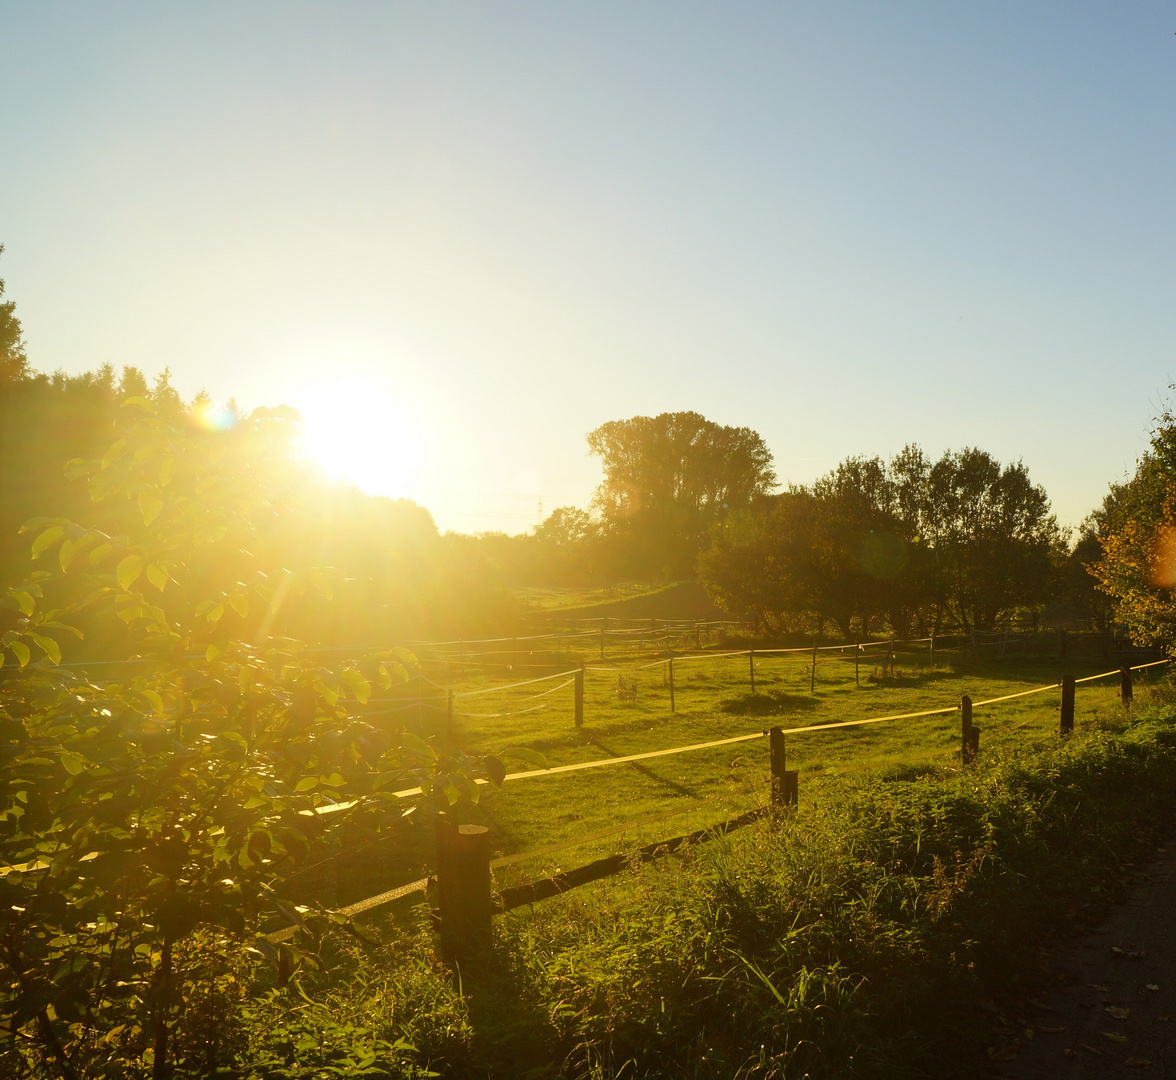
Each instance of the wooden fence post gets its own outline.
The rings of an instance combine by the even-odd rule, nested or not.
[[[969,766],[978,752],[980,729],[973,724],[972,717],[972,702],[970,697],[966,694],[961,697],[961,763]]]
[[[600,662],[603,662],[605,658],[605,643],[607,620],[607,616],[602,617],[600,632],[599,655]]]
[[[755,679],[754,656],[754,648],[749,650],[749,659],[750,685],[751,693],[755,694]]]
[[[675,696],[674,673],[674,663],[672,655],[668,662],[668,669],[669,689],[671,713],[676,712]]]
[[[580,670],[576,672],[574,687],[575,717],[575,726],[580,729],[583,725],[584,713],[584,685],[585,669],[584,662],[581,661]]]
[[[812,657],[810,676],[810,693],[815,693],[815,681],[818,652],[818,646],[814,642]]]
[[[1060,733],[1064,735],[1069,734],[1073,731],[1074,721],[1075,691],[1075,676],[1068,675],[1063,677],[1061,685],[1060,724]]]
[[[461,961],[488,947],[491,939],[492,912],[489,831],[485,826],[457,824],[442,814],[437,820],[436,831],[437,855],[436,862],[440,919],[441,954],[447,962]]]
[[[886,668],[889,669],[889,674],[892,678],[894,674],[893,658],[894,654],[894,640],[892,635],[888,644],[888,650],[886,664]],[[885,668],[883,673],[886,674]]]
[[[935,662],[934,654],[935,648],[935,636],[933,631],[930,636],[930,650],[929,667],[934,670]]]
[[[798,771],[786,769],[785,739],[783,730],[779,727],[771,727],[769,734],[771,785],[771,806],[776,807],[798,806]]]
[[[854,655],[855,663],[855,686],[860,688],[859,667],[861,652],[861,646],[860,642],[855,645],[855,651]]]
[[[1124,663],[1121,668],[1121,700],[1124,707],[1130,707],[1133,700],[1133,689],[1132,672],[1129,663]]]
[[[697,622],[694,629],[695,635],[696,651],[701,651],[701,632]]]

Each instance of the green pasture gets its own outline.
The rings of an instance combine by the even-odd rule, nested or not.
[[[498,690],[506,681],[577,668],[587,653],[533,654],[531,666],[486,668],[423,659],[422,705],[416,708],[414,683],[392,701],[373,701],[372,709],[396,707],[398,720],[424,738],[446,739],[446,689],[455,691],[455,735],[466,754],[505,753],[517,745],[539,751],[551,767],[671,748],[766,731],[769,726],[795,728],[954,707],[965,693],[977,702],[1059,682],[1064,673],[1080,678],[1117,667],[1108,659],[1063,660],[1027,657],[977,660],[970,654],[937,650],[934,668],[926,644],[898,648],[892,674],[882,672],[885,646],[860,661],[856,682],[852,649],[819,651],[814,691],[810,692],[812,652],[756,655],[754,693],[747,655],[677,657],[674,664],[675,711],[671,714],[667,666],[647,652],[611,648],[604,664],[587,663],[583,726],[575,728],[572,677]],[[499,790],[484,787],[469,820],[490,826],[495,857],[522,856],[495,872],[499,886],[540,877],[631,846],[709,826],[766,801],[769,740],[761,739],[583,771],[509,781]],[[788,766],[800,771],[801,809],[810,800],[835,796],[838,777],[871,770],[898,777],[958,761],[960,714],[957,709],[946,714],[787,735]],[[357,835],[333,870],[339,902],[349,902],[420,877],[432,867],[432,835],[428,821],[410,821],[378,842]],[[975,708],[974,721],[981,729],[981,751],[1057,741],[1059,689]],[[1097,726],[1121,716],[1118,675],[1077,687],[1076,727]],[[309,900],[326,880],[313,872],[294,882],[292,895]],[[1161,668],[1136,675],[1140,693],[1161,676]],[[509,767],[523,772],[533,767],[518,761]]]

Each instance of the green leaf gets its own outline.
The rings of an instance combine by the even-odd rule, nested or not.
[[[158,590],[163,591],[169,579],[169,575],[166,568],[162,562],[153,562],[146,567],[146,575],[150,583],[155,586]]]
[[[320,777],[320,781],[324,786],[335,787],[342,787],[345,782],[344,777],[340,774],[336,772],[324,777]]]
[[[506,767],[499,757],[489,756],[482,761],[483,768],[486,773],[488,779],[497,787],[501,787],[506,775]]]
[[[101,469],[107,469],[112,465],[125,453],[127,448],[125,439],[119,439],[113,444],[109,448],[101,460]]]
[[[143,570],[145,561],[141,555],[131,554],[121,560],[116,571],[116,578],[120,586],[124,591],[128,591],[139,577]]]
[[[224,603],[219,603],[213,605],[205,614],[207,621],[214,624],[218,622],[224,613]]]
[[[249,606],[247,597],[241,593],[237,593],[228,598],[228,602],[233,609],[242,617],[248,616]]]
[[[406,731],[401,733],[400,738],[400,743],[401,749],[418,756],[427,757],[433,757],[433,751],[431,747],[417,736]]]
[[[88,762],[86,758],[75,752],[66,750],[62,750],[59,754],[61,764],[70,775],[78,775],[86,769]]]
[[[149,398],[142,396],[133,396],[125,399],[122,403],[122,408],[138,408],[150,414],[155,414],[155,407]]]
[[[339,696],[337,692],[333,690],[320,680],[315,680],[314,687],[320,696],[326,700],[329,705],[334,706],[337,704]]]
[[[43,531],[32,544],[31,551],[32,560],[38,559],[45,549],[62,537],[65,532],[64,528],[58,524]]]
[[[159,471],[159,482],[161,486],[167,486],[174,477],[176,466],[174,458],[168,457],[161,463]]]
[[[16,602],[18,609],[24,616],[32,616],[35,606],[34,597],[27,592],[22,590],[13,590],[9,594],[12,599]]]
[[[218,658],[223,652],[223,648],[218,644],[214,642],[207,646],[205,655],[207,661],[212,661]]]
[[[316,777],[304,777],[295,787],[295,792],[303,792],[311,790],[319,785],[319,779]]]
[[[33,641],[46,655],[54,665],[60,664],[61,660],[61,653],[60,648],[57,642],[51,638],[31,632],[29,636]]]
[[[514,747],[503,751],[504,755],[518,759],[542,769],[548,768],[547,760],[543,754],[528,748],[522,747]]]
[[[67,539],[63,542],[59,551],[59,562],[62,572],[66,572],[77,557],[97,539],[93,534],[85,533],[75,539]]]
[[[342,680],[347,683],[360,703],[366,703],[369,699],[371,688],[367,679],[357,669],[345,669],[339,673]]]
[[[90,552],[89,559],[91,565],[96,566],[106,558],[112,552],[112,547],[109,543],[103,542],[98,545]]]
[[[164,703],[162,698],[159,693],[151,689],[145,689],[140,692],[141,696],[149,702],[156,713],[162,715],[164,712]]]
[[[137,501],[144,525],[149,526],[156,520],[163,508],[163,501],[157,490],[149,489],[140,493]]]

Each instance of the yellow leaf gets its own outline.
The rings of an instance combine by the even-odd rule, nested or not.
[[[248,616],[249,607],[247,598],[244,594],[238,593],[229,597],[228,602],[239,615],[243,617]]]
[[[206,660],[211,661],[216,659],[222,654],[223,650],[217,643],[210,643],[206,650]]]
[[[162,499],[157,491],[153,489],[148,489],[139,494],[137,502],[145,525],[151,525],[161,512],[163,507]]]
[[[206,619],[211,623],[217,623],[224,614],[224,603],[217,603],[206,614]]]
[[[22,669],[28,664],[31,657],[31,653],[28,647],[22,641],[14,640],[9,643],[8,647],[13,654],[17,659]]]
[[[159,471],[159,481],[161,486],[167,486],[174,477],[176,467],[174,458],[169,457],[162,462]]]
[[[159,562],[155,562],[148,565],[146,569],[146,575],[151,584],[162,592],[169,579],[168,573],[163,563]]]
[[[144,558],[137,554],[131,554],[121,560],[116,571],[116,577],[120,587],[127,592],[143,571],[144,565]]]
[[[96,566],[106,558],[112,550],[111,544],[103,542],[97,546],[90,552],[89,559],[91,565]]]
[[[19,611],[26,616],[31,616],[34,610],[35,604],[33,596],[28,592],[21,590],[13,590],[10,594],[17,604]]]

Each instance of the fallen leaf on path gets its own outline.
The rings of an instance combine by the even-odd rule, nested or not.
[[[1111,1016],[1120,1020],[1127,1020],[1130,1014],[1131,1009],[1113,1006],[1105,1006],[1104,1011]]]
[[[1125,1064],[1130,1067],[1141,1068],[1150,1067],[1152,1063],[1149,1059],[1135,1058],[1127,1058]]]
[[[1086,1043],[1078,1043],[1079,1047],[1089,1052],[1102,1057],[1102,1051]]]
[[[1102,992],[1109,992],[1109,987],[1099,984],[1095,984],[1091,983],[1086,985],[1090,988]]]
[[[1158,984],[1151,983],[1145,984],[1145,988],[1150,991],[1154,992],[1158,992],[1160,988]]]
[[[1120,1043],[1125,1043],[1128,1041],[1127,1037],[1120,1034],[1106,1031],[1099,1033],[1105,1038],[1112,1041]]]

